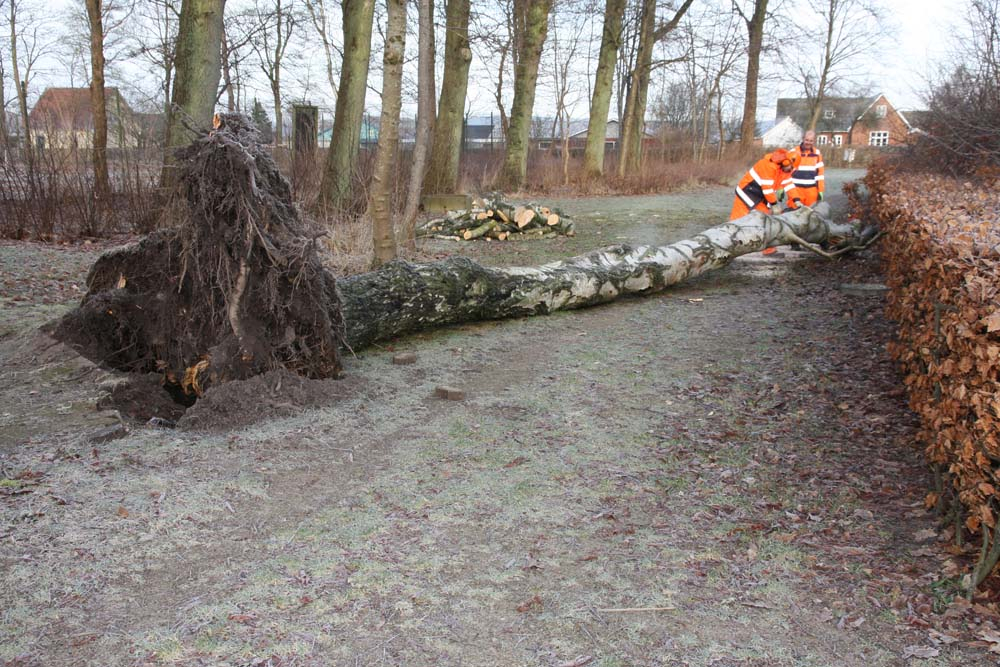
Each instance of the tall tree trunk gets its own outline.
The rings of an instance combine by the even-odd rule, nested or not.
[[[320,202],[328,208],[345,210],[351,198],[351,187],[357,165],[367,83],[374,9],[374,0],[343,0],[342,14],[344,42],[344,56],[340,76],[332,136],[320,189]]]
[[[765,22],[768,0],[755,0],[754,11],[751,17],[743,16],[748,30],[748,58],[743,115],[741,126],[740,141],[740,152],[745,155],[750,153],[753,149],[753,144],[756,132],[756,113],[760,58],[763,42]]]
[[[387,0],[387,24],[383,62],[382,104],[377,154],[371,186],[368,213],[372,226],[374,252],[373,267],[377,268],[397,255],[391,210],[391,183],[397,156],[401,98],[402,73],[405,50],[406,15],[406,0]]]
[[[500,56],[498,68],[498,77],[496,86],[494,90],[494,97],[497,107],[500,121],[502,137],[506,140],[509,129],[509,121],[503,100],[504,82],[504,74],[506,66],[506,61],[511,49],[509,42],[500,47]]]
[[[33,175],[34,148],[32,140],[27,100],[27,81],[21,79],[18,59],[17,40],[16,7],[15,2],[9,2],[10,18],[10,33],[12,76],[18,101],[18,105],[21,118],[23,145],[24,153],[29,165],[29,173]],[[34,191],[34,178],[28,178]]]
[[[6,78],[2,63],[0,63],[0,164],[5,164],[7,159],[10,145],[10,135],[7,120],[7,116],[6,111],[7,103],[5,82]]]
[[[427,158],[430,151],[433,127],[435,122],[435,108],[433,0],[419,0],[418,4],[419,20],[418,69],[418,103],[416,132],[405,208],[402,219],[403,240],[410,245],[414,242],[414,225],[419,207],[422,186],[426,170]]]
[[[827,19],[824,54],[821,69],[820,79],[818,84],[816,97],[813,101],[813,107],[811,111],[808,126],[805,130],[814,130],[819,118],[826,91],[827,83],[832,65],[833,53],[834,31],[836,26],[837,0],[829,0],[829,9]]]
[[[172,94],[171,112],[168,117],[164,166],[161,176],[161,188],[171,188],[175,181],[173,148],[187,144],[195,135],[183,125],[183,121],[188,118],[195,123],[206,127],[210,125],[218,92],[221,66],[221,46],[225,0],[183,0],[180,14],[175,63],[175,77]]]
[[[685,0],[669,21],[655,27],[656,0],[643,0],[642,13],[640,23],[639,46],[635,66],[630,76],[630,84],[625,106],[620,143],[620,153],[617,173],[621,178],[628,172],[638,171],[641,167],[642,155],[642,144],[645,133],[645,119],[649,84],[651,76],[653,47],[676,28],[692,4],[694,0]]]
[[[446,8],[446,29],[444,75],[434,128],[434,137],[423,189],[424,193],[454,193],[458,190],[462,132],[469,71],[472,56],[468,36],[468,26],[470,15],[470,0],[448,0]]]
[[[93,126],[92,163],[94,175],[94,197],[99,202],[106,202],[110,196],[110,186],[107,157],[108,129],[105,89],[105,75],[104,38],[102,14],[102,0],[86,0],[86,4],[90,33],[91,77],[90,95],[92,111]]]
[[[583,161],[583,178],[595,178],[602,176],[605,151],[605,142],[614,75],[614,70],[621,39],[622,25],[627,0],[607,0],[606,6],[602,39],[592,97],[586,144]]]
[[[230,60],[232,54],[224,26],[224,30],[221,42],[221,51],[220,58],[221,62],[223,83],[226,91],[227,99],[227,111],[234,112],[237,108],[234,87],[232,77],[232,69]]]
[[[553,0],[515,0],[515,11],[519,16],[524,16],[524,27],[515,71],[514,92],[505,160],[498,178],[498,185],[504,189],[517,190],[524,185],[529,139],[539,63],[548,27],[548,16]]]
[[[643,0],[639,34],[639,46],[634,69],[630,74],[630,82],[624,110],[624,117],[621,124],[620,149],[617,173],[619,177],[638,169],[641,158],[641,148],[644,131],[644,121],[647,91],[652,61],[656,4],[656,0]]]
[[[280,82],[280,74],[276,69],[271,85],[272,100],[274,104],[275,122],[275,133],[274,131],[275,146],[281,146],[283,142],[283,118],[281,105]]]

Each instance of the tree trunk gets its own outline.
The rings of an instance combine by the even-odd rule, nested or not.
[[[469,71],[472,57],[468,36],[468,27],[470,15],[470,0],[448,0],[446,10],[446,29],[444,75],[441,89],[430,157],[424,182],[423,192],[428,194],[453,193],[458,191],[462,132]]]
[[[342,10],[343,14],[344,56],[340,76],[332,135],[320,189],[320,201],[325,207],[336,210],[346,210],[351,199],[351,188],[357,165],[368,75],[374,7],[374,0],[344,0]]]
[[[649,84],[653,67],[652,62],[653,47],[675,29],[692,4],[694,0],[685,0],[670,20],[654,29],[656,8],[656,0],[643,0],[643,11],[640,24],[639,46],[635,67],[632,73],[622,124],[618,170],[619,177],[624,177],[625,173],[638,171],[641,167],[643,140],[645,136],[645,118]]]
[[[813,213],[803,210],[770,217],[756,211],[740,219],[713,227],[691,239],[665,246],[610,246],[584,255],[536,267],[484,267],[466,258],[457,257],[430,264],[415,265],[400,261],[390,262],[377,271],[343,278],[337,281],[346,329],[345,341],[353,350],[418,330],[471,321],[537,315],[607,303],[625,295],[652,293],[728,264],[734,257],[794,241],[789,232],[814,243],[832,236],[854,237],[852,227],[831,223],[823,217],[830,213],[826,204],[818,204]]]
[[[109,178],[107,157],[108,129],[105,89],[105,77],[104,36],[102,14],[102,0],[86,0],[86,7],[90,31],[91,79],[90,94],[93,124],[92,164],[94,175],[94,197],[99,202],[105,202],[109,199],[111,190]]]
[[[17,39],[16,6],[15,2],[9,2],[10,16],[10,37],[12,74],[21,118],[22,130],[23,150],[29,166],[29,180],[32,185],[32,191],[34,195],[34,170],[33,166],[34,148],[32,140],[27,100],[27,81],[21,79],[18,58]]]
[[[587,137],[582,169],[584,178],[597,178],[602,175],[605,152],[605,142],[616,60],[621,39],[622,25],[627,0],[607,0],[601,45],[593,91]]]
[[[824,53],[821,68],[820,80],[818,84],[816,97],[813,102],[813,107],[811,111],[808,126],[804,129],[814,131],[819,118],[826,91],[827,84],[832,64],[832,54],[834,38],[834,32],[836,25],[836,0],[830,0],[827,18]]]
[[[530,131],[539,64],[548,26],[548,16],[553,0],[520,0],[521,9],[524,13],[524,28],[517,65],[515,70],[514,95],[510,117],[506,156],[497,183],[499,187],[513,191],[519,190],[524,185]]]
[[[402,240],[409,244],[414,242],[414,226],[420,203],[422,185],[426,171],[427,158],[430,151],[432,132],[435,120],[435,108],[433,0],[419,0],[418,89],[418,103],[416,132],[405,208],[402,218]]]
[[[226,91],[227,99],[227,112],[236,112],[236,103],[234,87],[232,77],[232,68],[230,60],[232,54],[224,25],[224,31],[222,36],[220,60],[221,62],[223,83]]]
[[[753,15],[748,20],[744,15],[744,20],[747,26],[749,40],[747,53],[748,59],[743,116],[741,125],[740,144],[740,150],[742,154],[747,155],[753,150],[756,131],[756,112],[760,57],[763,43],[764,29],[768,0],[755,0]]]
[[[401,102],[402,71],[405,52],[406,12],[406,0],[387,0],[387,24],[383,62],[382,103],[378,149],[370,191],[368,211],[372,226],[374,254],[373,269],[396,257],[396,248],[391,211],[392,178],[397,160],[398,136]]]
[[[225,0],[183,0],[179,21],[175,65],[175,80],[173,85],[171,111],[168,117],[164,166],[161,176],[161,188],[171,188],[175,183],[173,149],[187,144],[195,137],[194,133],[185,127],[184,120],[206,127],[210,126],[219,87],[221,64],[221,46]]]
[[[485,267],[460,256],[429,264],[412,264],[395,259],[375,271],[334,280],[329,273],[310,270],[308,288],[274,298],[259,285],[287,286],[300,269],[270,262],[271,270],[255,265],[256,299],[268,298],[268,306],[242,309],[249,322],[277,317],[281,323],[253,330],[269,334],[270,349],[286,350],[316,358],[281,362],[281,355],[257,355],[257,373],[277,363],[314,377],[324,377],[335,359],[328,349],[319,356],[311,345],[289,344],[282,335],[294,341],[299,336],[331,340],[330,322],[344,325],[340,343],[353,350],[420,330],[464,322],[538,315],[607,303],[624,296],[654,293],[730,263],[735,257],[803,239],[815,243],[835,236],[853,240],[865,240],[853,227],[828,221],[829,207],[822,202],[811,211],[803,209],[774,217],[755,211],[742,218],[715,226],[689,239],[665,246],[610,246],[580,256],[535,267]],[[227,349],[218,340],[232,340],[230,326],[207,311],[198,311],[205,322],[220,320],[202,341],[189,337],[193,324],[180,315],[190,299],[220,299],[210,289],[178,291],[176,275],[185,243],[182,237],[202,228],[200,223],[188,228],[162,230],[135,244],[102,254],[88,276],[88,291],[80,306],[64,316],[54,335],[100,365],[127,371],[151,372],[164,359],[170,369],[180,373],[208,349]],[[309,304],[296,309],[274,307],[293,297],[314,304],[328,304],[328,312],[318,312]],[[273,206],[295,211],[286,185],[283,196],[265,199]],[[224,188],[198,191],[216,202],[225,200]],[[232,250],[217,242],[201,249],[232,256]],[[286,237],[282,249],[300,250],[304,245]],[[312,266],[319,262],[311,251],[306,259]],[[286,330],[286,320],[297,317],[294,328]],[[320,332],[313,332],[315,320],[324,322]],[[121,275],[129,278],[123,287],[119,286]],[[178,334],[164,335],[164,326]],[[238,378],[255,369],[246,367]],[[257,261],[266,254],[258,248]],[[199,278],[189,272],[184,280]],[[270,271],[280,271],[277,281]]]
[[[644,134],[644,121],[647,91],[652,61],[653,38],[656,4],[656,0],[643,0],[640,22],[638,52],[634,69],[630,74],[630,83],[626,100],[621,128],[619,155],[617,174],[620,178],[631,172],[637,171],[641,158],[642,139]]]
[[[272,99],[274,104],[275,122],[275,130],[274,135],[276,148],[283,145],[283,117],[281,105],[280,82],[280,73],[276,70],[271,85]]]
[[[0,164],[6,164],[8,153],[10,146],[10,135],[7,123],[7,113],[0,113]],[[5,110],[7,107],[6,89],[5,85],[6,75],[0,63],[0,110]]]

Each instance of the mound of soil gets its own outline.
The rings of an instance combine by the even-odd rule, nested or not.
[[[267,372],[242,381],[233,381],[212,386],[194,405],[187,410],[177,423],[178,428],[185,430],[229,430],[276,418],[291,416],[305,409],[332,405],[358,392],[357,380],[310,379],[283,369]]]

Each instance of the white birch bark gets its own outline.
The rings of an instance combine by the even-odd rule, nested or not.
[[[812,212],[804,209],[771,217],[755,211],[742,218],[713,227],[692,238],[663,246],[611,246],[583,255],[534,267],[484,267],[466,258],[457,257],[430,264],[411,264],[400,261],[390,262],[377,271],[338,279],[348,346],[355,349],[413,331],[462,322],[543,314],[606,303],[627,295],[656,292],[727,264],[738,256],[803,239],[815,243],[834,237],[856,237],[856,231],[849,225],[830,222],[827,204],[819,204]]]

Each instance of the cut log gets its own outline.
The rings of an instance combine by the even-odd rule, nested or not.
[[[463,240],[469,240],[482,237],[498,225],[497,221],[490,219],[483,224],[475,228],[465,231],[463,235]]]
[[[553,226],[558,225],[560,220],[560,216],[556,213],[552,213],[547,216],[546,223],[549,226]]]
[[[536,216],[536,212],[529,208],[519,207],[519,210],[515,212],[515,221],[519,229],[522,229],[530,223]]]

